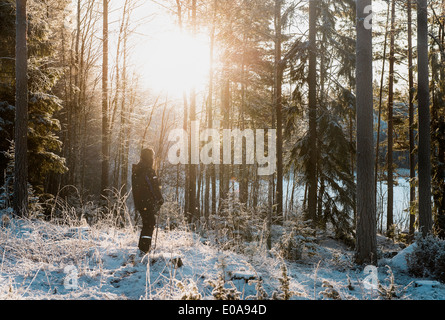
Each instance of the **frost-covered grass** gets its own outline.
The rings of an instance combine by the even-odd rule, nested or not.
[[[371,299],[445,299],[445,286],[432,279],[415,279],[407,273],[405,256],[412,251],[412,246],[403,250],[397,245],[380,236],[380,249],[400,252],[393,258],[381,259],[378,271],[380,290],[369,290],[365,286],[363,269],[354,265],[351,251],[327,233],[319,234],[316,239],[316,250],[296,261],[285,260],[277,249],[268,250],[262,242],[247,243],[241,247],[228,249],[224,246],[190,231],[185,224],[176,225],[172,230],[158,228],[156,246],[148,256],[138,255],[137,245],[139,230],[133,227],[118,227],[113,219],[104,219],[90,226],[83,220],[70,219],[47,221],[36,219],[9,219],[3,221],[0,231],[0,299],[133,299],[213,299],[217,298],[258,299]],[[283,230],[275,226],[274,230]]]

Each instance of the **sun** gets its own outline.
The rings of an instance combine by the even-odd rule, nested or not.
[[[209,45],[204,39],[179,31],[169,31],[158,35],[146,48],[144,55],[144,77],[147,81],[147,84],[152,90],[165,92],[171,95],[182,96],[183,92],[192,88],[201,89],[206,85],[210,66]]]

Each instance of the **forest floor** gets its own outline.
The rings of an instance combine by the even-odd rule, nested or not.
[[[286,291],[292,299],[319,300],[323,299],[362,300],[384,299],[390,295],[392,299],[407,300],[445,300],[445,285],[429,279],[417,279],[408,275],[404,257],[411,247],[405,248],[379,235],[379,249],[393,258],[379,259],[378,275],[381,291],[365,288],[365,271],[352,263],[353,252],[329,235],[321,233],[317,238],[317,251],[310,257],[306,256],[296,262],[285,261],[269,250],[262,249],[257,244],[245,248],[242,254],[223,250],[194,233],[186,230],[167,231],[159,229],[155,247],[149,255],[140,256],[137,249],[138,233],[132,230],[111,228],[105,225],[101,227],[78,226],[72,227],[36,220],[12,219],[3,224],[0,230],[0,299],[54,300],[107,300],[111,299],[136,300],[142,299],[173,300],[184,298],[214,299],[214,286],[220,279],[226,289],[225,294],[232,294],[241,299],[255,299],[260,291],[264,291],[263,298],[281,298]],[[283,286],[280,280],[288,279],[289,287]],[[390,280],[388,270],[392,272],[394,281]],[[283,265],[286,271],[283,276]]]

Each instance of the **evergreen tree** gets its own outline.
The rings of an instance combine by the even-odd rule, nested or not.
[[[433,206],[434,222],[434,230],[442,239],[445,238],[445,106],[444,102],[445,96],[445,7],[445,1],[441,0],[431,4],[432,12],[432,31],[430,34],[431,40],[430,59],[432,79],[431,80],[431,94],[432,98],[431,113],[431,123],[432,183]],[[443,8],[437,9],[440,4]]]
[[[355,207],[355,196],[354,169],[351,160],[354,155],[353,119],[355,115],[355,97],[352,91],[354,86],[355,41],[352,37],[352,23],[355,14],[345,14],[354,8],[353,2],[347,1],[338,2],[322,1],[314,9],[316,16],[316,30],[315,35],[317,40],[316,51],[319,66],[316,70],[316,100],[315,127],[312,134],[316,136],[316,157],[314,161],[309,154],[314,151],[314,142],[311,138],[310,128],[302,136],[299,132],[302,126],[298,119],[305,110],[302,106],[309,102],[302,93],[306,85],[305,81],[308,70],[308,62],[310,55],[310,42],[300,42],[298,52],[292,60],[290,74],[291,78],[295,83],[295,90],[292,97],[292,105],[288,110],[288,122],[286,126],[287,136],[293,140],[289,165],[304,174],[306,183],[310,191],[310,184],[312,166],[316,166],[316,201],[310,202],[311,194],[307,195],[307,210],[314,210],[311,206],[315,206],[315,212],[307,217],[316,220],[318,226],[326,227],[328,222],[333,225],[336,232],[343,237],[352,235],[352,219]]]
[[[45,4],[33,1],[28,1],[28,80],[27,84],[28,92],[28,121],[27,150],[29,165],[29,181],[39,195],[47,191],[48,173],[53,172],[61,173],[66,171],[65,160],[60,155],[61,143],[57,134],[60,129],[60,124],[53,116],[61,107],[61,100],[55,95],[54,90],[62,71],[54,57],[57,43],[55,36],[55,31],[60,25],[60,19],[46,20],[52,16],[51,11],[64,5],[60,2],[49,2]],[[1,79],[1,85],[3,105],[0,116],[6,124],[3,128],[5,136],[11,140],[14,121],[11,117],[14,100],[15,74],[11,66],[15,61],[9,58],[14,56],[15,52],[14,45],[15,31],[13,22],[15,18],[15,7],[12,1],[1,1],[0,6],[0,13],[2,17],[2,43],[0,56],[5,57],[2,61],[0,68],[7,76]],[[2,145],[2,151],[6,151],[8,146]],[[2,170],[6,164],[2,162]]]

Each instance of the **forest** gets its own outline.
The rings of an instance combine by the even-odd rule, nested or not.
[[[445,299],[445,0],[4,0],[0,0],[0,171],[0,299],[260,299]],[[154,151],[153,166],[162,191],[163,205],[157,208],[151,252],[136,254],[144,220],[135,200],[134,177],[143,149]]]

